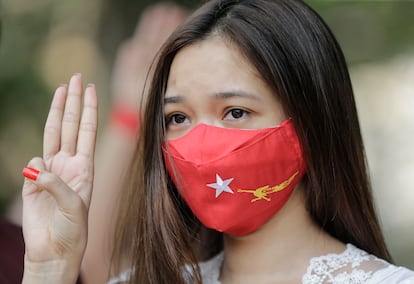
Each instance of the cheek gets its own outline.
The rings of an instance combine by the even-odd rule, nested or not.
[[[273,123],[272,127],[273,126],[277,126],[278,125],[287,119],[288,119],[288,117],[285,113],[281,104],[274,98],[273,99],[268,105],[268,113],[270,114],[265,117],[267,118],[269,123]]]
[[[166,135],[166,139],[168,140],[172,140],[177,139],[183,136],[188,133],[191,129],[191,127],[185,127],[187,128],[182,127],[181,129],[173,129],[167,130]]]
[[[256,128],[261,128],[274,127],[279,125],[288,118],[284,113],[284,112],[277,108],[272,108],[274,109],[269,108],[257,121],[258,124]]]

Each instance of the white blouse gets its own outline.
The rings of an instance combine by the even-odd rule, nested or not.
[[[414,272],[406,268],[395,266],[368,253],[348,243],[345,251],[339,254],[330,254],[312,258],[305,274],[302,278],[302,284],[396,284],[414,284]],[[207,261],[200,263],[200,267],[203,281],[203,284],[220,284],[219,278],[220,270],[224,257],[223,252]]]
[[[366,252],[356,247],[351,244],[347,244],[344,252],[337,254],[330,254],[312,258],[305,274],[302,278],[302,284],[414,284],[414,271],[410,270],[406,268],[393,265]],[[209,260],[200,263],[200,267],[203,284],[219,284],[220,271],[224,258],[224,253],[222,252]],[[130,277],[131,269],[110,280],[107,284],[126,283]]]

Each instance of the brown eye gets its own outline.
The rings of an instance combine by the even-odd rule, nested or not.
[[[239,109],[233,109],[235,110],[231,110],[230,112],[233,118],[239,118],[243,117],[243,116],[245,112],[243,110]]]
[[[189,120],[188,119],[185,115],[181,114],[177,113],[179,114],[174,114],[167,117],[166,120],[166,124],[168,125],[172,124],[177,125],[185,123]]]
[[[224,118],[224,120],[238,120],[246,118],[246,117],[249,113],[248,111],[238,108],[234,108],[227,112]]]
[[[185,122],[186,118],[184,115],[180,114],[175,114],[177,115],[173,115],[172,118],[173,123],[180,124]]]

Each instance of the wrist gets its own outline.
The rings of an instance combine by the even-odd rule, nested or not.
[[[24,267],[23,284],[52,283],[68,284],[72,284],[76,283],[80,270],[80,261],[64,259],[51,260],[47,261],[37,262],[30,261],[26,254],[25,256],[24,261]]]
[[[111,128],[126,134],[131,137],[135,139],[137,138],[139,133],[140,127],[140,116],[138,110],[127,105],[118,103],[114,105],[110,111],[109,120],[109,124]]]

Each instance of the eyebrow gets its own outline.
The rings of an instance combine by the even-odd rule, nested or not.
[[[164,104],[173,103],[179,103],[185,101],[185,98],[182,96],[174,96],[170,97],[164,97]]]
[[[226,99],[230,98],[239,97],[246,98],[258,101],[260,100],[260,97],[243,91],[238,90],[236,91],[226,91],[222,92],[214,93],[210,95],[216,99]],[[164,102],[165,104],[172,103],[180,103],[186,100],[185,97],[179,95],[177,96],[166,97],[164,98]]]
[[[220,92],[213,94],[217,99],[225,99],[229,98],[238,97],[246,98],[256,100],[260,100],[260,97],[243,91],[238,90],[236,91],[230,91]]]

